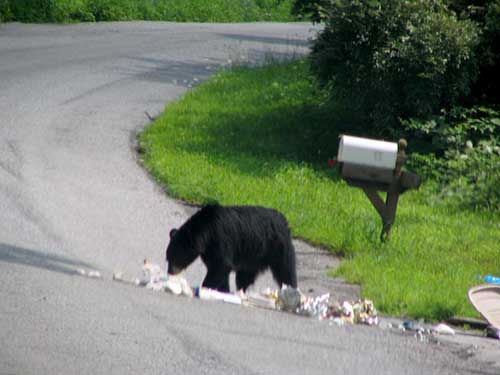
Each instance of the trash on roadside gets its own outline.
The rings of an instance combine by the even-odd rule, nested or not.
[[[344,320],[340,318],[336,317],[337,318],[333,318],[333,323],[337,325],[339,327],[343,326],[345,324],[345,320]]]
[[[494,284],[500,284],[500,277],[491,275],[487,275],[483,277],[479,279],[481,279],[487,283]]]
[[[99,271],[95,270],[92,270],[88,272],[87,276],[90,278],[101,278],[101,273]]]
[[[313,297],[304,295],[300,290],[286,285],[278,290],[267,288],[258,293],[253,291],[233,293],[226,293],[203,287],[191,287],[182,273],[174,276],[162,271],[160,266],[145,259],[140,277],[133,279],[127,279],[122,272],[114,272],[113,281],[128,283],[158,291],[165,291],[177,295],[184,295],[206,300],[222,301],[228,303],[284,311],[308,317],[314,317],[320,320],[330,320],[339,327],[347,323],[352,324],[378,325],[379,322],[377,312],[372,301],[367,299],[361,299],[355,302],[349,301],[330,301],[330,293]]]
[[[241,292],[240,296],[242,300],[242,304],[246,306],[256,307],[274,310],[277,309],[276,303],[276,299],[269,296],[263,293],[260,294],[255,292],[246,292],[248,293]]]
[[[173,294],[178,295],[182,294],[189,297],[193,297],[194,293],[193,294],[193,289],[189,286],[188,282],[182,273],[174,276],[170,275],[167,279],[162,285],[162,289],[166,291],[172,292]]]
[[[79,268],[78,270],[77,268],[77,273],[81,275],[81,276],[85,276],[87,275],[87,271],[85,269],[81,268]]]
[[[316,317],[319,319],[325,319],[329,318],[334,315],[329,313],[332,307],[329,304],[330,293],[329,293],[314,297],[303,297],[299,307],[297,308],[295,312],[300,315],[312,317]]]
[[[360,300],[353,305],[354,317],[355,323],[359,323],[369,325],[378,325],[378,315],[376,310],[372,301],[367,299],[362,299],[364,300]]]
[[[350,302],[346,301],[344,301],[341,306],[340,314],[342,314],[340,316],[343,320],[352,324],[354,323],[354,310],[353,306]]]
[[[488,326],[486,329],[486,336],[490,338],[500,339],[500,329],[492,326]]]
[[[435,334],[451,335],[455,335],[455,332],[452,328],[445,324],[443,323],[441,323],[437,325],[432,327],[431,331]]]
[[[301,303],[301,298],[302,296],[299,290],[285,285],[278,292],[277,296],[276,305],[278,309],[291,312],[295,312],[300,307]]]
[[[124,283],[137,285],[136,282],[137,279],[127,279],[123,273],[124,272],[119,271],[115,271],[112,276],[112,280],[115,281]]]
[[[402,324],[402,328],[405,330],[413,330],[415,325],[413,321],[404,321]]]
[[[101,274],[99,271],[95,270],[88,270],[88,271],[82,268],[80,268],[75,271],[79,274],[79,275],[88,277],[89,278],[101,278]]]
[[[234,304],[242,304],[242,298],[236,294],[228,293],[221,292],[216,290],[203,287],[195,287],[194,290],[194,296],[204,300],[214,300],[221,301]]]
[[[159,265],[151,262],[144,258],[142,270],[142,273],[139,284],[145,284],[146,286],[149,284],[151,285],[162,281],[166,281],[168,277],[167,277],[166,273],[162,271]]]
[[[340,302],[336,301],[330,301],[330,294],[328,293],[318,296],[312,297],[306,296],[297,289],[288,286],[284,286],[280,291],[274,291],[266,290],[263,294],[268,297],[276,299],[276,308],[280,310],[295,313],[299,315],[318,318],[320,320],[332,320],[338,325],[345,323],[355,324],[378,325],[378,320],[377,312],[372,301],[367,299],[362,299],[355,302],[347,301]],[[344,323],[339,323],[341,319]]]
[[[141,276],[133,279],[126,278],[123,272],[118,271],[113,273],[112,279],[117,282],[121,282],[147,288],[156,291],[166,291],[178,295],[182,294],[191,297],[193,296],[193,292],[187,281],[182,274],[173,276],[169,276],[166,272],[162,271],[160,266],[145,259],[141,271]]]

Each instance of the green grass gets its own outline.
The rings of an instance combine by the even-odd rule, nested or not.
[[[152,0],[0,0],[0,21],[43,22],[76,22],[142,20],[189,22],[240,22],[263,21],[291,21],[292,0]]]
[[[338,133],[344,130],[331,107],[323,105],[325,96],[310,76],[305,61],[286,64],[276,64],[258,69],[240,68],[218,74],[208,82],[191,91],[183,99],[169,105],[165,113],[140,135],[142,157],[147,167],[173,196],[195,203],[252,204],[273,207],[283,212],[289,220],[294,235],[328,247],[335,253],[345,256],[345,263],[334,273],[362,286],[363,295],[374,300],[377,307],[384,313],[438,320],[454,315],[477,316],[467,300],[467,289],[478,283],[478,274],[500,274],[500,214],[461,210],[432,198],[431,183],[424,184],[420,191],[405,193],[400,199],[396,221],[390,242],[380,243],[381,220],[361,190],[350,187],[339,178],[336,170],[327,168],[327,158],[337,155]]]

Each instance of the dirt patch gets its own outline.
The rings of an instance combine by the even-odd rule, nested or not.
[[[320,248],[315,247],[300,240],[293,240],[296,251],[298,284],[302,292],[309,295],[320,295],[326,293],[330,293],[333,300],[356,300],[360,298],[361,292],[359,285],[350,284],[345,282],[345,280],[328,276],[328,271],[338,268],[342,260],[329,252]]]

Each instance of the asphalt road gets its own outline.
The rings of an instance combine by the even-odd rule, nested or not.
[[[169,229],[182,223],[195,209],[168,198],[139,166],[134,149],[136,132],[148,123],[144,112],[155,115],[176,98],[229,63],[260,61],[272,52],[283,57],[306,52],[307,38],[315,34],[309,24],[261,24],[211,25],[154,23],[109,23],[67,26],[0,24],[0,374],[221,374],[500,374],[497,358],[500,348],[496,341],[461,335],[455,339],[425,343],[399,331],[362,326],[338,326],[289,314],[186,298],[154,292],[111,281],[112,272],[118,270],[135,277],[144,258],[162,263]],[[316,292],[331,285],[335,296],[357,295],[359,289],[325,277],[323,268],[331,262],[317,251],[297,242],[300,255],[299,282]],[[187,274],[194,285],[203,279],[203,267],[198,263]],[[104,278],[92,279],[78,275],[77,269],[98,269]],[[273,286],[267,276],[259,280],[259,285]]]

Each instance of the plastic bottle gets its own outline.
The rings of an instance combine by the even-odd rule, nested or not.
[[[500,277],[489,275],[487,275],[483,277],[483,280],[488,283],[496,284],[500,284]]]

